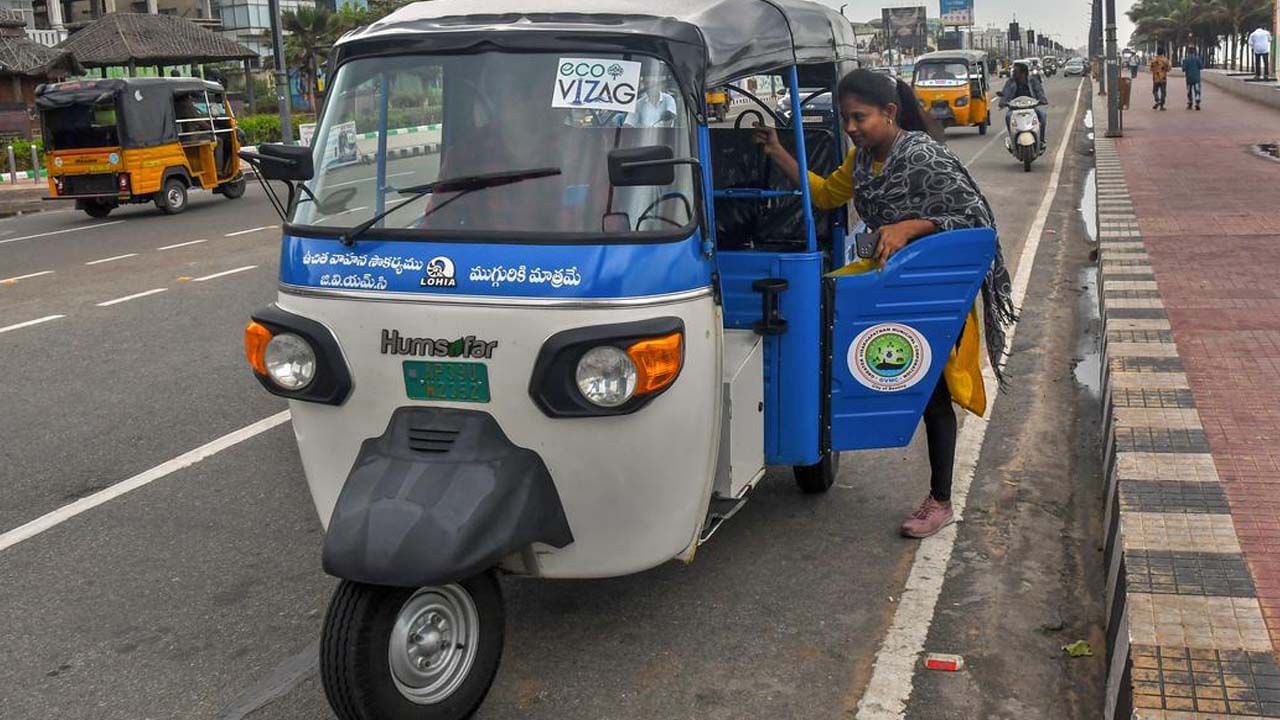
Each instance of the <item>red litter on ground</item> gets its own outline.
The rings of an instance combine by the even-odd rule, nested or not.
[[[964,661],[962,656],[953,654],[933,653],[927,653],[924,657],[924,665],[926,669],[938,671],[951,672],[955,672],[963,669]]]

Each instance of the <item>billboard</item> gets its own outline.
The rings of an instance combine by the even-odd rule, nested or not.
[[[974,0],[940,0],[940,15],[943,26],[970,26],[974,24],[973,14]]]
[[[882,14],[887,46],[894,50],[917,54],[926,52],[928,45],[927,9],[923,6],[882,9]]]

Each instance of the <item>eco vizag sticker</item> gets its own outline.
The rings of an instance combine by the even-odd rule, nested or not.
[[[883,323],[869,327],[858,334],[849,348],[847,360],[851,374],[860,384],[873,390],[891,392],[907,389],[917,384],[926,376],[931,365],[931,352],[929,344],[922,334],[910,326],[894,323]]]

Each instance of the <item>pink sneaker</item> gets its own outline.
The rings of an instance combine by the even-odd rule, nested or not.
[[[906,537],[919,539],[928,537],[955,521],[950,502],[942,503],[928,496],[917,510],[906,518],[901,527],[901,534]]]

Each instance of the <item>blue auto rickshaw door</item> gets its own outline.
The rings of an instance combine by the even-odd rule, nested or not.
[[[941,233],[915,241],[894,255],[884,270],[853,274],[833,273],[827,277],[832,298],[829,412],[831,449],[839,451],[907,446],[962,329],[996,251],[994,230],[982,229]]]

